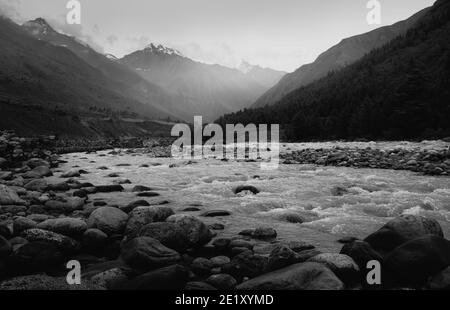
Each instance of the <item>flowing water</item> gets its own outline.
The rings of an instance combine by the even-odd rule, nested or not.
[[[450,177],[424,176],[413,172],[375,169],[360,169],[341,167],[323,167],[311,165],[280,165],[278,170],[262,171],[258,162],[224,161],[207,159],[191,162],[169,158],[152,158],[142,153],[111,155],[106,151],[93,154],[75,153],[62,156],[69,162],[61,167],[62,172],[77,166],[88,171],[81,179],[96,185],[112,184],[113,178],[105,177],[115,171],[123,178],[129,179],[133,184],[123,185],[127,190],[120,193],[101,193],[90,196],[91,202],[101,198],[110,204],[125,205],[134,200],[140,199],[130,189],[136,185],[146,185],[162,196],[146,199],[150,202],[170,201],[168,205],[178,212],[191,205],[199,206],[201,210],[229,210],[233,215],[219,218],[202,218],[208,224],[219,223],[224,224],[226,230],[218,231],[219,236],[234,236],[243,229],[267,226],[275,228],[278,233],[278,240],[299,240],[312,243],[323,251],[337,251],[342,246],[335,241],[344,236],[364,237],[376,230],[393,217],[403,214],[422,215],[439,220],[447,238],[450,237]],[[345,146],[389,148],[393,147],[418,148],[435,148],[448,147],[448,143],[427,142],[419,143],[355,143]],[[284,144],[283,151],[315,147],[333,147],[337,143]],[[243,184],[256,186],[261,192],[257,195],[234,195],[233,188]],[[286,219],[301,218],[304,223],[291,223]],[[107,166],[110,170],[98,170],[98,166]],[[138,167],[143,164],[150,164],[148,168]],[[131,166],[116,166],[121,164],[128,164]],[[201,212],[190,213],[198,216]],[[54,181],[60,178],[55,174]],[[172,163],[177,166],[169,168]]]

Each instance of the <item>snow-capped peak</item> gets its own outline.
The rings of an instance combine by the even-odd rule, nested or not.
[[[114,61],[118,60],[118,58],[112,54],[105,54],[105,55],[109,60],[113,60]]]
[[[145,47],[144,51],[147,51],[152,53],[161,54],[171,55],[182,56],[182,54],[178,51],[174,49],[166,47],[160,44],[156,45],[156,44],[151,43]]]

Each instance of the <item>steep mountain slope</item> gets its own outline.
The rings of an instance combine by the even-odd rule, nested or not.
[[[260,66],[251,64],[246,61],[242,61],[238,69],[250,78],[254,80],[261,85],[265,86],[265,87],[269,88],[277,84],[283,76],[287,74],[287,72],[279,71],[268,68],[264,68]]]
[[[359,137],[389,139],[430,138],[450,136],[450,1],[438,0],[405,35],[398,37],[386,45],[373,51],[358,62],[300,89],[290,93],[274,106],[244,111],[223,117],[221,123],[233,122],[278,123],[282,124],[287,138],[294,140],[349,138]]]
[[[212,120],[225,113],[237,111],[252,104],[266,89],[238,70],[228,68],[218,65],[212,65],[196,62],[183,56],[175,50],[159,45],[151,44],[144,49],[123,57],[120,62],[133,69],[149,82],[159,85],[176,98],[175,103],[169,109],[175,113],[181,114],[186,118],[192,120],[194,115],[202,115],[206,121]]]
[[[77,38],[60,33],[56,31],[42,18],[38,18],[21,25],[24,29],[38,39],[59,46],[67,48],[90,65],[100,71],[107,77],[128,86],[127,92],[122,94],[139,101],[148,104],[158,110],[160,115],[178,118],[178,116],[172,113],[166,106],[170,106],[172,99],[162,88],[145,80],[132,70],[121,64],[111,55],[104,55],[96,51],[87,44],[78,40]]]
[[[127,117],[135,115],[152,118],[167,115],[157,109],[125,95],[134,92],[128,85],[109,78],[100,71],[87,63],[77,56],[67,48],[54,45],[32,37],[18,25],[5,18],[0,18],[0,129],[14,129],[24,134],[37,133],[57,133],[65,135],[77,135],[81,136],[103,134],[95,130],[95,121],[90,123],[84,119],[104,120],[113,115]],[[42,123],[42,127],[34,125]]]
[[[399,35],[404,34],[410,27],[414,25],[417,21],[428,9],[424,9],[406,20],[397,23],[393,25],[379,28],[370,32],[345,39],[322,54],[313,63],[302,66],[294,72],[283,77],[280,82],[260,97],[252,107],[261,107],[273,104],[292,91],[327,75],[329,72],[340,69],[360,59],[366,54],[375,48],[381,47]]]

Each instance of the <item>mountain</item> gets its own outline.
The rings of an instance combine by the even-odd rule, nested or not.
[[[142,120],[168,116],[163,112],[146,102],[134,99],[135,88],[121,81],[110,78],[102,71],[79,57],[67,47],[53,44],[36,38],[23,28],[6,18],[0,17],[0,129],[13,129],[22,134],[42,134],[47,133],[71,136],[126,135],[142,134],[146,129],[122,124],[121,119],[139,116]],[[40,35],[56,36],[53,29],[43,20],[39,20]],[[69,46],[72,42],[68,40],[65,44]],[[135,73],[127,69],[131,76]],[[84,46],[89,53],[89,48]]]
[[[37,39],[48,42],[56,46],[60,46],[68,49],[91,66],[99,70],[107,77],[127,86],[126,92],[121,93],[124,95],[151,106],[158,112],[154,116],[171,117],[178,118],[178,116],[172,113],[170,109],[166,107],[170,105],[173,98],[160,87],[145,80],[133,70],[119,63],[117,58],[112,55],[103,55],[95,50],[87,44],[74,37],[55,31],[43,18],[38,18],[25,23],[21,26]]]
[[[161,45],[151,44],[142,50],[137,51],[123,57],[120,62],[132,69],[149,82],[158,85],[175,98],[174,102],[170,107],[170,111],[192,121],[194,115],[201,115],[207,121],[211,121],[224,114],[240,110],[251,105],[267,88],[254,81],[254,80],[238,70],[229,68],[223,66],[206,64],[194,61],[184,56],[176,50]]]
[[[222,123],[281,123],[286,138],[290,140],[338,139],[345,138],[392,139],[436,138],[450,136],[450,0],[439,0],[424,14],[410,30],[383,46],[374,50],[360,60],[313,83],[295,90],[284,97],[276,104],[262,108],[246,110],[225,116],[217,122]]]
[[[266,105],[274,104],[290,92],[325,76],[332,71],[338,70],[360,59],[369,52],[374,49],[384,45],[399,35],[403,34],[420,19],[428,9],[424,9],[406,20],[397,23],[393,25],[379,28],[367,33],[344,39],[338,44],[321,54],[313,63],[302,66],[293,73],[285,75],[278,84],[271,88],[256,101],[252,107],[262,107]]]
[[[283,76],[287,74],[287,72],[279,71],[268,68],[264,68],[260,66],[251,64],[243,60],[238,68],[239,70],[258,83],[268,88],[273,86],[278,83]]]

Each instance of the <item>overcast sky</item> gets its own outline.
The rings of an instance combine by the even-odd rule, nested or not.
[[[65,25],[66,8],[67,0],[0,0],[0,9],[18,22],[44,16],[54,27],[69,33],[81,37],[102,52],[111,53],[120,57],[153,42],[176,48],[189,57],[203,62],[220,64],[235,67],[244,59],[251,63],[280,70],[293,71],[301,65],[313,61],[319,54],[346,37],[366,32],[378,27],[391,24],[404,19],[424,8],[433,4],[434,0],[380,0],[382,7],[382,25],[369,25],[365,19],[369,10],[366,7],[368,0],[80,0],[82,7],[82,26]]]

